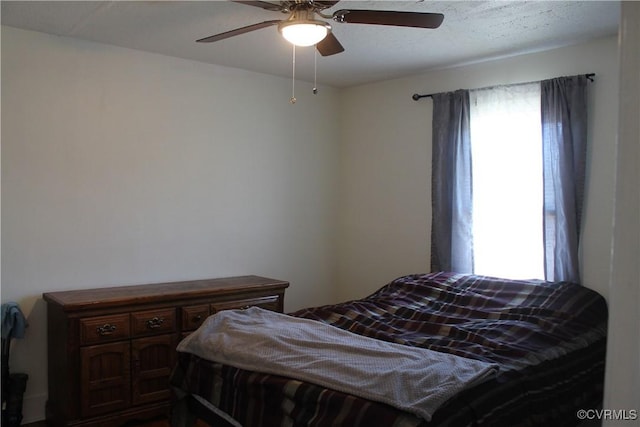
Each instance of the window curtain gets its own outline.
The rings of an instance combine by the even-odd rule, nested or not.
[[[433,102],[432,157],[432,216],[431,239],[431,271],[451,271],[465,273],[473,273],[472,202],[471,153],[469,124],[470,113],[469,90],[459,90],[454,92],[436,94],[432,96]]]
[[[541,111],[543,154],[544,204],[544,232],[545,276],[547,280],[580,282],[578,257],[585,176],[587,130],[587,98],[586,94],[587,78],[582,76],[564,77],[541,81]]]

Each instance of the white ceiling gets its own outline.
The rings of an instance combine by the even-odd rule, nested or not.
[[[319,83],[342,87],[409,75],[432,69],[563,46],[617,33],[620,9],[618,1],[362,1],[343,0],[327,12],[343,9],[373,9],[443,13],[445,17],[442,26],[435,30],[368,25],[332,23],[334,33],[345,48],[345,52],[327,57],[317,56],[317,78]],[[2,24],[42,32],[88,40],[167,55],[287,77],[291,76],[292,47],[279,34],[275,26],[209,44],[195,43],[196,39],[267,20],[287,18],[283,14],[228,1],[4,1],[1,5]],[[314,48],[297,48],[296,77],[308,81],[314,81]]]

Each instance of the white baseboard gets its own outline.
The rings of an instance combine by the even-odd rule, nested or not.
[[[46,418],[45,409],[47,398],[47,394],[38,394],[40,395],[23,396],[23,406],[22,411],[23,417],[22,424],[26,424],[35,422],[43,420]]]

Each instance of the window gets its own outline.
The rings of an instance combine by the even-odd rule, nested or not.
[[[473,217],[472,224],[474,273],[478,274],[518,279],[544,279],[543,212],[543,177],[540,105],[540,83],[534,83],[470,91],[470,132],[472,168]]]
[[[450,271],[516,278],[543,278],[550,281],[571,281],[579,283],[579,247],[586,158],[587,126],[587,84],[590,75],[552,78],[535,83],[469,91],[465,89],[433,94],[432,149],[432,182],[431,271]]]

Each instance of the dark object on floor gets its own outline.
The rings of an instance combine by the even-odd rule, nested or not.
[[[7,402],[6,405],[2,412],[2,425],[9,427],[17,427],[21,425],[22,417],[23,395],[25,391],[28,378],[28,375],[23,373],[17,373],[13,374],[10,374],[8,380],[8,391],[6,401],[5,400],[5,396],[3,393],[3,403]]]
[[[10,343],[13,338],[23,338],[25,330],[28,325],[24,316],[17,303],[9,302],[1,305],[2,338],[1,342],[2,348],[2,425],[8,427],[19,427],[23,417],[22,412],[23,398],[28,378],[28,374],[20,373],[11,374],[9,368]]]

